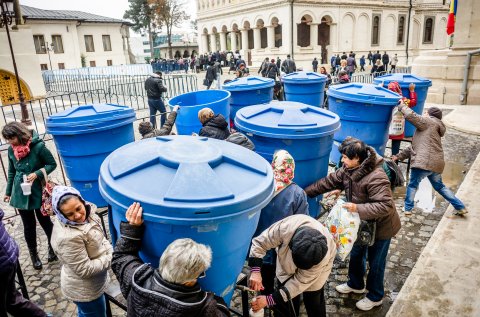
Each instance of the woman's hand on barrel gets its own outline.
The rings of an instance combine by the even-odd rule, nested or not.
[[[142,214],[143,210],[139,203],[135,202],[128,208],[128,209],[126,213],[126,218],[130,225],[137,226],[139,226],[143,224]]]
[[[249,286],[251,290],[258,291],[264,290],[264,287],[262,283],[262,277],[260,272],[252,272],[250,276],[249,282],[250,286]]]

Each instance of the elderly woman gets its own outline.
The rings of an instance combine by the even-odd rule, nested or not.
[[[303,214],[308,215],[308,206],[307,197],[303,189],[293,182],[295,167],[295,162],[292,156],[286,150],[280,150],[274,154],[274,157],[271,165],[274,173],[275,190],[273,199],[262,209],[259,221],[254,237],[257,237],[274,223],[294,214]],[[263,294],[269,294],[273,293],[274,282],[276,266],[276,255],[275,250],[271,249],[267,253],[263,260],[261,271],[264,287]]]
[[[145,263],[139,258],[138,253],[140,249],[144,229],[142,215],[143,210],[139,203],[133,203],[126,212],[127,221],[120,224],[120,238],[116,244],[113,256],[112,268],[120,284],[121,290],[128,303],[127,317],[145,316],[208,317],[218,317],[231,316],[223,299],[201,289],[196,280],[205,276],[205,272],[210,266],[212,258],[212,253],[209,247],[189,239],[179,239],[174,241],[169,245],[161,256],[158,270]]]
[[[208,108],[202,108],[198,113],[198,118],[202,126],[199,132],[199,136],[201,136],[223,140],[227,139],[230,135],[229,126],[224,116],[220,114],[215,115],[212,109]]]
[[[56,215],[52,237],[52,245],[62,264],[61,275],[61,288],[65,297],[72,301],[77,305],[79,317],[99,317],[106,316],[106,304],[104,296],[104,291],[108,283],[108,269],[111,263],[113,249],[106,237],[102,228],[100,218],[96,214],[93,206],[87,204],[75,188],[64,186],[55,186],[52,195],[52,207]]]
[[[22,124],[18,122],[12,122],[5,125],[2,130],[2,135],[10,145],[8,149],[8,177],[4,201],[9,202],[11,206],[18,209],[23,225],[25,239],[27,244],[34,269],[42,269],[42,264],[37,251],[36,218],[48,238],[48,263],[57,260],[50,243],[53,225],[48,215],[43,215],[40,209],[42,204],[42,181],[46,181],[44,175],[48,175],[54,171],[57,165],[53,156],[35,131],[29,130]],[[20,185],[23,181],[23,177],[26,177],[28,182],[31,183],[31,193],[28,195],[24,195]]]

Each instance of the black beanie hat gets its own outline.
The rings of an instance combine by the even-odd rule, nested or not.
[[[328,249],[326,237],[318,230],[308,227],[300,227],[295,232],[290,242],[289,246],[292,252],[293,263],[300,269],[307,270],[321,262],[327,253]]]
[[[442,112],[439,108],[435,107],[432,107],[428,109],[428,113],[430,117],[431,116],[439,119],[440,121],[442,118]]]

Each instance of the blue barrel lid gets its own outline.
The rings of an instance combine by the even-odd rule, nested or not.
[[[330,86],[327,92],[327,95],[333,97],[344,100],[363,103],[368,103],[372,104],[385,105],[395,106],[398,102],[401,97],[396,93],[389,90],[383,87],[376,85],[360,83],[349,83],[343,84]]]
[[[51,115],[46,120],[46,132],[53,135],[64,135],[79,134],[99,131],[113,128],[131,123],[135,120],[135,111],[131,108],[126,106],[113,104],[88,104],[72,107],[62,112]]]
[[[327,76],[315,72],[299,71],[301,72],[296,72],[288,74],[282,77],[282,81],[289,84],[298,84],[313,83],[326,82],[327,80]]]
[[[265,207],[273,195],[273,174],[270,164],[258,154],[243,147],[229,142],[203,137],[183,136],[179,135],[153,138],[128,144],[116,150],[106,158],[100,169],[99,186],[101,194],[109,204],[126,209],[134,202],[140,202],[143,208],[145,219],[156,221],[167,218],[173,221],[189,219],[194,221],[229,216]]]
[[[237,112],[235,119],[235,124],[241,131],[267,137],[300,139],[320,137],[332,134],[340,128],[340,120],[337,114],[321,108],[297,102],[285,101],[273,101],[267,104],[244,107]]]
[[[274,86],[275,82],[273,79],[254,76],[248,76],[246,77],[241,77],[233,80],[223,85],[222,88],[229,91],[245,91],[265,88],[269,88]]]
[[[402,88],[406,88],[412,83],[419,87],[428,87],[432,86],[432,81],[426,78],[414,75],[415,74],[393,73],[394,74],[389,74],[377,77],[374,79],[374,83],[377,84],[384,82],[385,85],[393,81],[397,81]]]

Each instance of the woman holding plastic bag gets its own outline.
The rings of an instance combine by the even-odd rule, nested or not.
[[[350,253],[349,274],[349,281],[336,287],[337,291],[341,293],[365,293],[364,276],[366,272],[367,253],[370,270],[367,277],[366,288],[368,292],[365,298],[356,303],[357,308],[366,311],[382,304],[384,293],[383,282],[387,255],[391,239],[400,229],[401,225],[399,217],[396,211],[389,180],[382,167],[383,159],[377,155],[374,149],[360,140],[353,138],[349,138],[340,145],[339,150],[342,155],[343,166],[333,173],[311,185],[306,188],[306,193],[310,198],[334,190],[337,195],[344,190],[348,201],[343,207],[353,213],[358,213],[361,220],[374,221],[376,225],[375,240],[372,246],[354,245]]]

